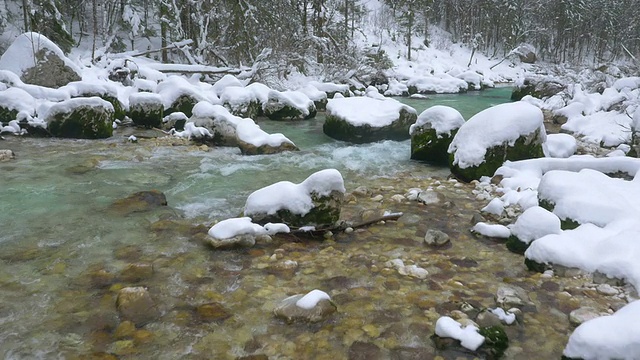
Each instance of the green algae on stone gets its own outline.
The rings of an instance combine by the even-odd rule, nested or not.
[[[114,110],[110,103],[96,97],[91,98],[78,98],[72,99],[58,103],[51,107],[45,120],[48,125],[48,130],[51,135],[59,137],[86,139],[97,139],[110,137],[113,133]]]
[[[198,100],[192,96],[188,94],[182,94],[176,98],[172,103],[170,107],[164,110],[164,114],[166,115],[177,112],[181,112],[187,116],[187,117],[191,117],[193,108],[198,102]]]
[[[522,255],[524,254],[531,244],[532,243],[526,243],[520,240],[516,237],[516,236],[512,235],[506,240],[506,246],[508,250],[514,253]]]
[[[509,340],[502,326],[492,326],[488,327],[481,327],[478,331],[479,334],[485,337],[485,341],[480,348],[481,352],[486,353],[487,359],[498,359],[503,356],[505,351],[509,345]]]

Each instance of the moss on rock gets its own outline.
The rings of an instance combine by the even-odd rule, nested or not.
[[[164,114],[166,115],[177,112],[182,112],[188,117],[192,117],[192,109],[199,101],[192,96],[187,94],[182,94],[176,98],[172,103],[170,107],[164,110]]]
[[[506,246],[508,250],[514,253],[518,254],[523,255],[527,249],[528,249],[531,243],[527,243],[523,242],[513,235],[511,235],[506,241]]]
[[[63,112],[58,112],[47,118],[48,127],[48,131],[52,136],[68,138],[91,139],[107,138],[112,136],[113,130],[114,113],[111,109],[82,105]]]
[[[545,271],[550,269],[550,266],[546,264],[537,262],[528,258],[525,257],[525,258],[524,262],[528,270],[541,273],[545,272]]]
[[[390,125],[381,127],[373,127],[367,124],[360,126],[356,126],[349,123],[345,120],[336,116],[331,115],[327,115],[323,128],[323,132],[327,135],[335,139],[359,144],[384,140],[405,140],[409,138],[409,127],[417,120],[417,115],[402,108],[399,114],[399,118]]]
[[[487,359],[498,359],[503,356],[505,351],[509,345],[509,340],[507,335],[502,326],[496,325],[497,326],[481,327],[478,332],[481,335],[485,337],[485,341],[481,347],[481,352],[485,353]]]
[[[450,144],[457,131],[458,130],[453,130],[450,135],[443,134],[438,136],[435,129],[426,129],[411,136],[411,159],[423,161],[439,165],[447,166],[449,162],[449,155],[447,151]]]
[[[286,151],[299,151],[299,148],[295,145],[291,143],[285,142],[282,143],[278,146],[271,146],[267,144],[259,146],[253,145],[238,139],[238,145],[243,155],[263,155],[274,154]]]
[[[135,125],[147,128],[161,127],[164,113],[164,108],[161,102],[156,103],[138,103],[130,105],[129,116],[132,120]]]
[[[0,106],[0,124],[3,123],[8,123],[8,122],[16,119],[17,118],[18,110],[12,109],[9,108],[4,106]]]
[[[314,226],[318,229],[332,227],[339,220],[341,211],[341,206],[343,199],[343,193],[336,191],[332,191],[328,196],[319,196],[315,193],[311,194],[312,201],[314,206],[306,215],[295,214],[285,209],[278,210],[275,214],[249,214],[253,222],[263,225],[267,223],[284,223],[291,227],[297,228],[307,226]]]

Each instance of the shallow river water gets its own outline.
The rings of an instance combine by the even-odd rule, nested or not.
[[[580,289],[582,278],[546,278],[526,271],[522,256],[509,253],[502,244],[476,238],[469,231],[472,216],[486,203],[474,199],[473,186],[448,180],[449,171],[409,160],[410,141],[352,145],[326,138],[322,132],[322,115],[312,120],[297,123],[259,122],[266,132],[282,132],[301,148],[299,152],[265,156],[242,156],[236,148],[206,148],[171,139],[143,138],[132,144],[121,131],[106,141],[12,138],[0,141],[0,149],[13,149],[17,159],[0,164],[0,358],[14,359],[234,359],[255,354],[255,359],[439,359],[474,358],[471,353],[436,349],[431,339],[436,319],[468,302],[484,307],[495,307],[494,293],[505,283],[525,288],[531,300],[518,323],[507,329],[512,344],[505,357],[517,359],[558,359],[572,329],[567,320],[568,312],[584,304],[606,311],[607,301]],[[281,180],[300,182],[311,173],[328,167],[341,171],[348,193],[363,185],[369,192],[350,195],[341,217],[354,221],[386,210],[405,213],[398,221],[378,224],[324,240],[281,237],[247,250],[215,251],[200,242],[195,234],[223,219],[240,215],[246,197],[253,191]],[[315,289],[326,290],[337,304],[338,312],[323,322],[312,324],[288,324],[273,317],[272,310],[282,298]],[[160,315],[142,326],[128,330],[119,318],[115,303],[117,292],[125,286],[146,286]],[[419,111],[436,103],[458,108],[466,118],[485,108],[508,100],[510,89],[500,88],[471,94],[432,96],[430,100],[402,99]],[[146,212],[127,214],[112,210],[111,203],[137,191],[157,189],[165,193],[169,206]],[[398,258],[429,270],[425,280],[408,277],[384,266],[385,261]],[[413,188],[433,188],[440,201],[431,205],[391,198]],[[435,250],[420,243],[429,228],[449,233],[452,244]],[[202,315],[202,304],[216,304],[220,316]],[[294,270],[281,266],[287,259],[298,262]]]

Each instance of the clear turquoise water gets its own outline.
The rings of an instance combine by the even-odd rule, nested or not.
[[[99,264],[116,272],[126,265],[114,255],[117,249],[131,245],[140,248],[143,255],[171,257],[195,251],[194,246],[183,239],[159,243],[147,226],[169,212],[195,223],[207,223],[239,215],[246,198],[252,191],[281,180],[299,182],[315,171],[334,167],[342,172],[348,191],[377,177],[392,177],[396,174],[407,173],[429,176],[447,176],[448,169],[431,167],[409,160],[410,141],[388,141],[371,144],[353,145],[332,140],[322,133],[323,117],[312,120],[301,122],[260,121],[260,125],[266,132],[282,132],[301,148],[300,152],[263,156],[243,156],[235,148],[216,148],[205,151],[185,146],[156,146],[129,143],[122,134],[103,141],[17,138],[10,137],[0,143],[0,149],[12,149],[17,155],[15,160],[0,164],[0,357],[15,359],[50,358],[65,358],[71,353],[86,354],[92,314],[90,310],[104,294],[94,289],[86,289],[78,284],[88,269]],[[510,88],[499,88],[462,95],[433,95],[426,99],[400,99],[420,112],[431,105],[441,104],[455,107],[467,118],[486,107],[508,101]],[[164,211],[116,217],[106,209],[112,202],[135,192],[157,188],[166,194],[170,208]],[[65,310],[69,304],[78,300],[78,310]]]

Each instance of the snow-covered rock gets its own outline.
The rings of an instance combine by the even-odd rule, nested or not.
[[[435,330],[435,335],[442,337],[452,338],[460,341],[461,345],[467,349],[474,351],[478,349],[483,344],[485,340],[484,336],[480,335],[478,332],[478,328],[474,326],[470,326],[462,327],[462,324],[447,316],[443,316],[438,319],[436,323]]]
[[[142,93],[135,93],[130,95],[129,100],[129,116],[135,125],[148,128],[157,128],[161,127],[164,113],[164,105],[162,96],[158,94],[144,92]]]
[[[403,140],[409,138],[409,127],[417,120],[417,113],[414,109],[393,99],[378,99],[368,96],[364,97],[335,98],[328,101],[326,118],[323,128],[325,134],[335,139],[357,143],[364,143],[382,140]]]
[[[519,160],[544,156],[542,144],[546,141],[546,133],[543,123],[543,115],[540,109],[525,102],[517,102],[498,105],[482,111],[471,118],[460,127],[447,151],[452,155],[451,169],[453,174],[464,181],[470,181],[485,176],[492,176],[505,160]]]
[[[300,184],[296,184],[286,181],[279,182],[258,190],[249,195],[244,208],[244,215],[252,218],[255,223],[284,223],[293,227],[314,226],[318,229],[333,226],[339,220],[342,200],[345,192],[344,183],[341,175],[336,169],[327,169],[312,174]]]
[[[50,107],[43,117],[46,121],[48,130],[52,136],[71,138],[84,138],[89,139],[106,138],[111,136],[113,132],[112,124],[114,120],[114,113],[113,106],[108,102],[97,97],[89,98],[76,98],[57,103]]]
[[[295,151],[299,150],[293,142],[280,133],[272,134],[265,133],[252,119],[243,119],[236,125],[236,132],[239,146],[243,154],[248,155],[258,155],[279,153],[285,151]]]
[[[321,321],[337,311],[337,307],[326,292],[316,289],[306,294],[300,294],[291,296],[281,301],[274,310],[274,315],[279,318],[283,319],[289,323],[296,321],[311,322],[311,323]]]
[[[315,81],[312,81],[308,84],[319,90],[326,93],[328,99],[333,99],[337,93],[345,97],[350,97],[350,92],[349,85],[345,84],[323,83]]]
[[[208,236],[205,241],[215,249],[228,249],[240,247],[251,247],[256,244],[256,239],[261,236],[270,235],[274,235],[282,232],[287,233],[291,230],[284,224],[276,224],[268,223],[263,226],[258,224],[253,223],[249,217],[242,217],[228,219],[221,221],[210,228],[208,232]]]
[[[206,101],[202,101],[194,106],[192,116],[187,123],[192,123],[196,126],[205,128],[209,130],[213,136],[212,145],[233,146],[238,146],[238,139],[236,130],[237,126],[243,119],[230,113],[228,109],[221,105],[215,104]]]
[[[224,105],[232,114],[240,117],[253,119],[262,114],[262,102],[257,97],[254,91],[252,91],[255,87],[248,87],[231,86],[224,88],[220,96],[220,99]]]
[[[326,92],[318,90],[317,88],[311,85],[308,85],[297,90],[303,93],[313,101],[317,111],[326,111],[326,106],[328,102],[328,97]]]
[[[547,140],[545,143],[549,157],[558,158],[567,158],[575,154],[577,147],[577,141],[574,136],[567,134],[547,134]]]
[[[280,92],[272,89],[268,94],[268,98],[266,103],[263,103],[262,108],[264,115],[273,120],[296,120],[309,119],[315,116],[317,111],[313,101],[306,95],[302,92],[298,91],[288,91]]]
[[[53,88],[58,88],[71,82],[81,80],[80,70],[78,66],[65,56],[62,50],[45,36],[34,32],[29,32],[18,36],[5,52],[0,59],[0,69],[4,70],[8,70],[19,76],[21,80],[29,84],[33,84]]]
[[[419,115],[415,124],[411,125],[409,132],[411,139],[411,159],[425,161],[441,165],[448,165],[449,159],[448,148],[459,127],[463,125],[465,121],[461,114],[453,108],[440,105],[436,105],[425,110]]]
[[[557,234],[561,233],[561,223],[559,218],[554,214],[543,208],[538,206],[534,206],[527,209],[520,215],[514,224],[510,226],[511,234],[506,244],[508,249],[517,253],[523,254],[531,242],[549,234]]]
[[[409,94],[413,94],[417,93],[424,94],[459,93],[467,91],[469,84],[463,80],[452,76],[446,73],[441,73],[430,76],[420,76],[411,78],[407,82],[408,90]]]
[[[19,88],[12,87],[0,92],[0,125],[3,123],[8,123],[9,121],[17,119],[18,113],[25,110],[29,115],[33,116],[35,113],[36,101],[29,93]]]
[[[161,95],[165,114],[170,114],[176,112],[182,112],[189,118],[192,114],[192,109],[198,102],[206,100],[200,93],[197,87],[188,82],[184,77],[178,76],[168,76],[167,79],[159,83],[156,88],[156,93]]]

